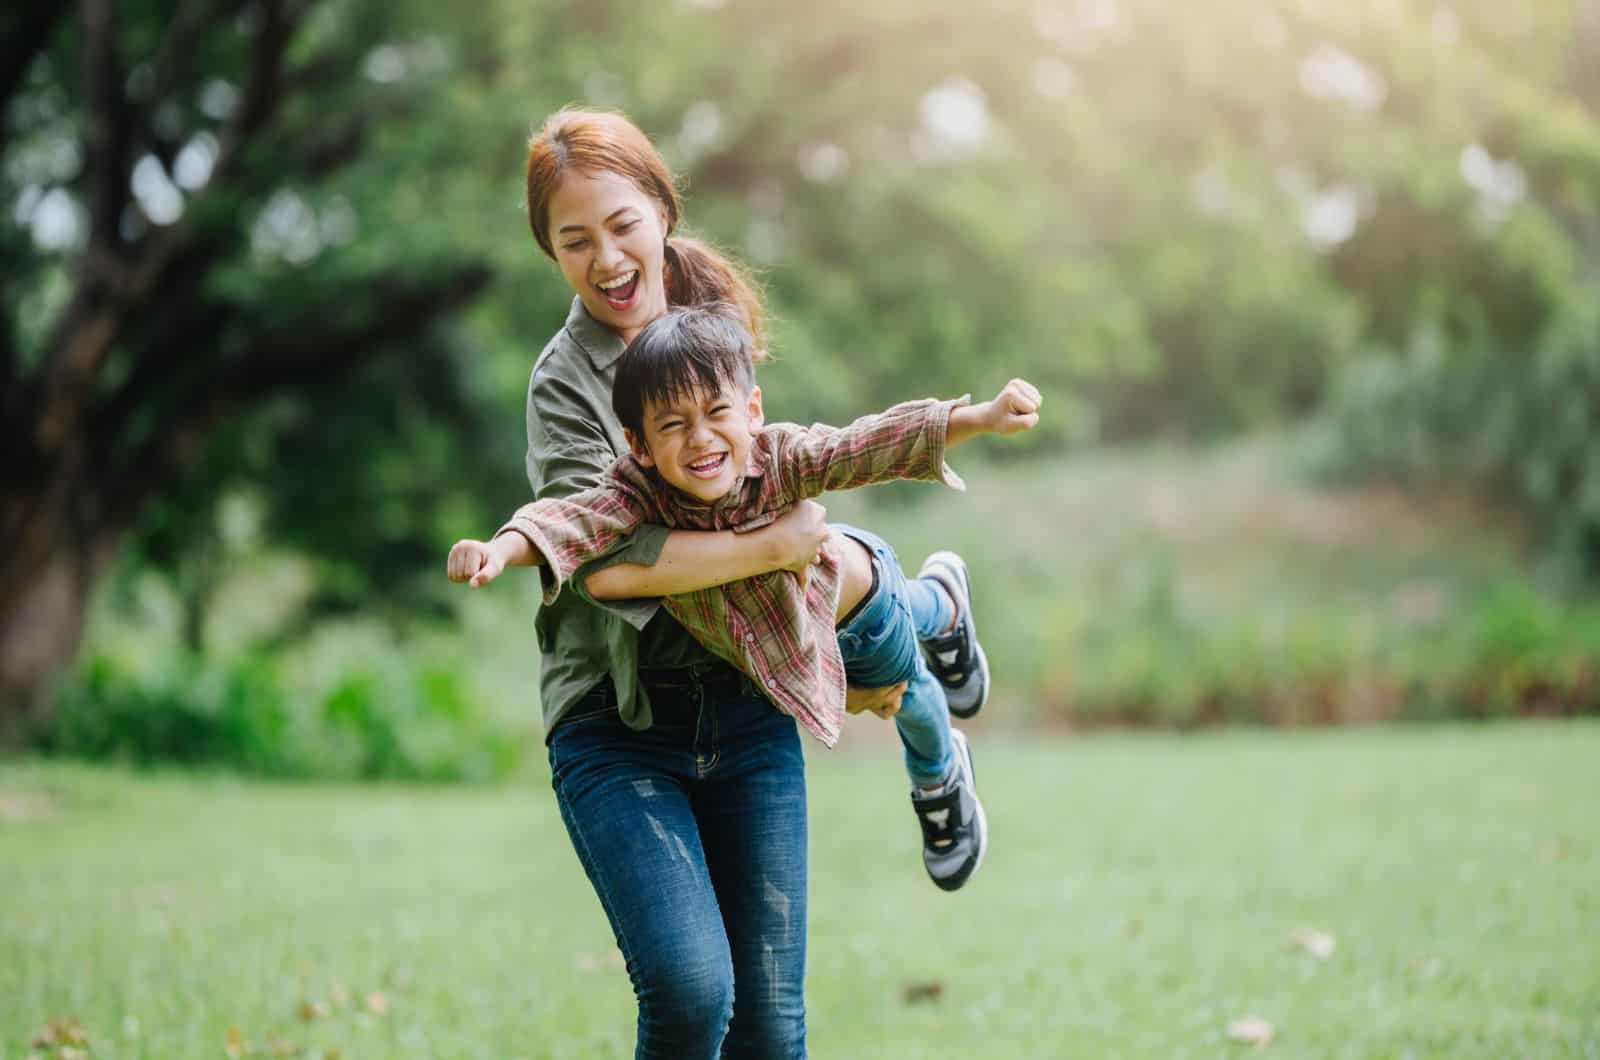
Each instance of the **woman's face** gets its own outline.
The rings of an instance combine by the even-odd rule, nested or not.
[[[629,341],[646,325],[668,310],[664,280],[665,208],[630,180],[615,173],[569,171],[549,200],[549,231],[557,263],[565,279],[580,298],[591,316]]]

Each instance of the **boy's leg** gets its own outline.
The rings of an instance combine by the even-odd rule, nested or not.
[[[978,713],[987,701],[989,685],[988,662],[978,639],[971,606],[970,577],[966,565],[960,554],[941,550],[928,556],[911,586],[926,588],[927,593],[915,588],[913,598],[922,605],[914,612],[918,621],[918,635],[926,661],[945,692],[950,712],[960,718],[968,718]],[[953,621],[950,612],[950,604],[954,606]]]
[[[877,536],[852,528],[845,531],[871,552],[878,586],[839,632],[839,645],[851,683],[874,688],[904,680],[908,685],[894,720],[905,751],[906,766],[913,785],[912,802],[922,828],[924,864],[936,884],[949,891],[959,888],[976,868],[986,845],[986,825],[978,802],[965,740],[951,728],[945,693],[918,651],[915,612],[937,606],[932,585],[912,585],[903,575],[891,548]]]
[[[903,746],[907,773],[915,789],[935,789],[943,786],[950,776],[956,761],[949,714],[943,690],[921,659],[913,653],[914,671],[906,677],[907,687],[893,720]]]

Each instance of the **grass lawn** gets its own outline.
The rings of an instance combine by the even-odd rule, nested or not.
[[[1592,722],[1022,739],[997,733],[974,740],[994,842],[980,876],[960,895],[940,894],[922,876],[896,752],[875,737],[811,759],[810,1050],[816,1058],[1257,1056],[1226,1033],[1232,1020],[1255,1015],[1276,1028],[1265,1055],[1320,1057],[1600,1057],[1600,724]],[[231,1054],[369,1057],[630,1057],[634,1005],[602,916],[567,842],[542,775],[496,789],[301,786],[13,760],[0,762],[0,1059],[58,1054],[29,1042],[50,1019],[76,1019],[91,1038],[88,1057],[213,1058]],[[1305,927],[1333,937],[1325,959],[1289,941]]]

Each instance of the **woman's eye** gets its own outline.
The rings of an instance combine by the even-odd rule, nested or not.
[[[570,251],[579,250],[587,246],[588,241],[584,239],[580,239],[564,244],[563,249]]]
[[[626,234],[638,225],[638,220],[633,220],[618,226],[615,230],[618,235]]]

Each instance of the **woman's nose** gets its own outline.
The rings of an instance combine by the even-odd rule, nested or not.
[[[612,269],[621,263],[623,257],[620,247],[614,242],[608,239],[602,239],[597,242],[595,260],[596,266],[603,271]]]

